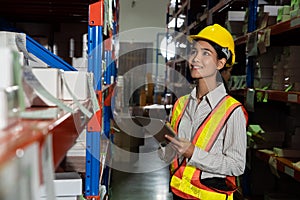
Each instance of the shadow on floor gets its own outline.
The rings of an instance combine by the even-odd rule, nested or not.
[[[158,147],[156,143],[151,139],[145,139],[145,145],[140,147],[138,156],[139,156],[138,160],[134,163],[118,163],[118,166],[114,169],[112,169],[110,189],[110,200],[172,200],[172,195],[169,191],[169,172],[168,165],[160,160],[157,155],[156,151]],[[128,171],[122,170],[121,165],[125,165],[127,169],[133,169]]]

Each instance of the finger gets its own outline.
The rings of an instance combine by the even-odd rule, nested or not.
[[[166,140],[167,139],[172,143],[176,145],[179,145],[179,141],[175,138],[168,135],[165,135]]]

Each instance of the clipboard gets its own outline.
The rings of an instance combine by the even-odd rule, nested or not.
[[[165,135],[169,135],[172,137],[176,137],[176,133],[172,128],[169,123],[161,119],[151,118],[139,116],[135,116],[135,121],[141,126],[150,134],[156,139],[158,143],[163,144],[168,144],[170,141],[165,138]]]

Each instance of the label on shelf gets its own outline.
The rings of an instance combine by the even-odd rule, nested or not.
[[[287,166],[284,167],[284,172],[292,177],[294,177],[294,169],[291,168]]]
[[[245,106],[248,111],[254,112],[254,104],[255,94],[255,90],[253,89],[249,89],[247,90],[246,99],[246,104]]]
[[[292,20],[291,19],[290,26],[291,28],[296,26],[300,25],[300,18],[296,18]]]
[[[288,101],[293,102],[297,102],[298,100],[298,95],[296,94],[288,94]]]

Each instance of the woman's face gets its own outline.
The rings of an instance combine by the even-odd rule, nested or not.
[[[226,61],[225,59],[218,60],[217,58],[217,54],[215,50],[208,42],[202,40],[198,40],[194,45],[189,56],[189,66],[191,73],[192,78],[199,79],[204,78],[215,77],[218,70],[225,66]],[[223,63],[224,61],[225,60],[225,63]]]

